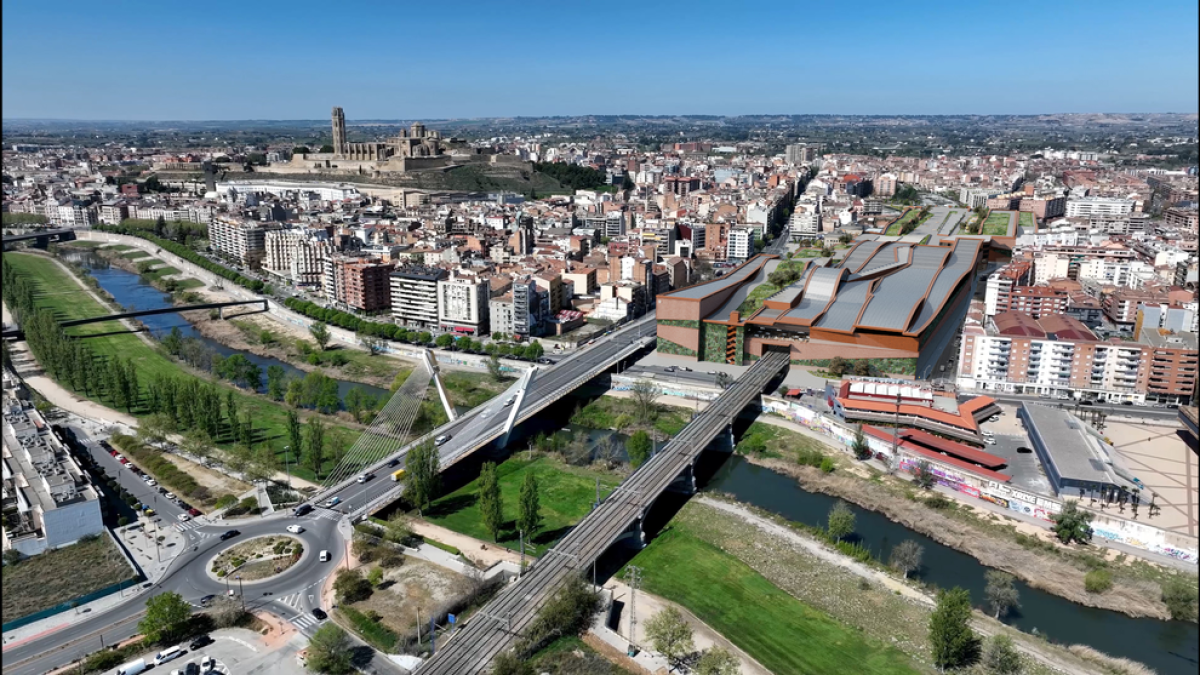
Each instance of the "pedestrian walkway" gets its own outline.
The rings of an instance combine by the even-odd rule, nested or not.
[[[336,521],[342,518],[344,514],[338,511],[322,508],[321,507],[314,510],[312,517],[316,518]]]

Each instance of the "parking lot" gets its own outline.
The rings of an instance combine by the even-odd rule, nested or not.
[[[1032,450],[1032,445],[1019,420],[1016,415],[1016,406],[1001,405],[1002,414],[997,422],[984,421],[981,425],[981,430],[993,432],[996,443],[987,445],[982,449],[1006,460],[1008,467],[1002,471],[1012,477],[1011,485],[1024,490],[1053,497],[1053,491],[1039,460]]]
[[[215,631],[211,634],[212,642],[193,651],[187,649],[188,643],[183,643],[186,653],[178,658],[147,670],[158,675],[168,675],[175,670],[186,672],[187,664],[194,663],[199,666],[203,658],[208,657],[215,661],[216,669],[208,672],[230,675],[248,673],[259,675],[286,675],[305,671],[297,655],[306,645],[308,639],[294,633],[288,640],[266,638],[250,630],[236,628]],[[148,666],[152,663],[156,652],[152,651],[142,655]],[[106,675],[116,675],[115,668]]]

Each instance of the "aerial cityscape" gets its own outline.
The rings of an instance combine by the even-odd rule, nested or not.
[[[750,6],[664,1],[617,7],[551,3],[89,3],[3,4],[3,341],[3,674],[364,675],[1184,674],[1200,668],[1200,432],[1197,415],[1200,324],[1200,13],[1195,3],[907,4]]]

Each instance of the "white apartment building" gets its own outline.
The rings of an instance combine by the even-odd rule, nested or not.
[[[490,309],[488,303],[490,291],[488,282],[475,276],[453,274],[447,279],[437,281],[438,299],[438,316],[441,329],[468,335],[485,335],[489,332],[488,323]]]
[[[209,226],[210,247],[216,252],[232,259],[245,267],[254,269],[259,267],[265,254],[265,236],[267,231],[280,228],[277,224],[267,224],[250,221],[232,220],[217,217]]]
[[[3,485],[5,520],[2,536],[5,551],[11,548],[29,556],[72,544],[87,536],[103,534],[105,529],[101,512],[100,495],[80,466],[68,452],[36,409],[16,396],[16,383],[5,369],[3,411]]]
[[[1035,258],[1034,264],[1034,285],[1043,285],[1054,279],[1067,278],[1070,264],[1070,257],[1051,254],[1046,254]]]
[[[809,238],[820,233],[822,228],[822,217],[819,205],[815,203],[798,203],[789,220],[789,232],[792,239],[803,238]]]
[[[50,201],[44,205],[43,213],[51,224],[65,228],[85,228],[90,227],[98,222],[99,209],[82,200],[66,199],[60,202]]]
[[[1126,260],[1116,261],[1097,259],[1090,259],[1079,262],[1078,277],[1079,281],[1090,280],[1103,285],[1110,285],[1137,288],[1141,287],[1140,278],[1147,271],[1153,274],[1153,268],[1140,261],[1130,261]]]
[[[734,227],[729,232],[726,255],[728,259],[739,260],[747,260],[754,252],[754,230],[747,227]]]
[[[439,324],[439,282],[447,277],[447,273],[444,269],[415,265],[399,268],[390,274],[391,309],[394,320],[399,325],[417,328],[436,328]]]
[[[1131,213],[1134,209],[1135,204],[1134,200],[1104,197],[1084,197],[1068,200],[1066,204],[1066,217],[1119,216]]]
[[[324,266],[324,260],[332,254],[332,243],[325,229],[294,228],[290,229],[269,231],[265,233],[263,267],[265,271],[285,281],[302,286],[320,284]]]

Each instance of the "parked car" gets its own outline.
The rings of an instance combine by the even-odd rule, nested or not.
[[[188,508],[187,511],[190,515],[195,516],[200,516],[201,512],[197,509],[193,508]]]
[[[213,643],[214,641],[209,635],[201,635],[196,638],[190,643],[189,648],[191,650],[195,650]],[[204,602],[206,598],[209,602],[216,597],[213,595],[209,595],[204,597],[201,601],[202,606],[207,606]]]
[[[158,483],[152,478],[147,478],[146,481],[147,486],[151,487],[155,487]]]
[[[178,521],[185,522],[191,520],[191,516],[186,513],[180,513],[177,517]]]

